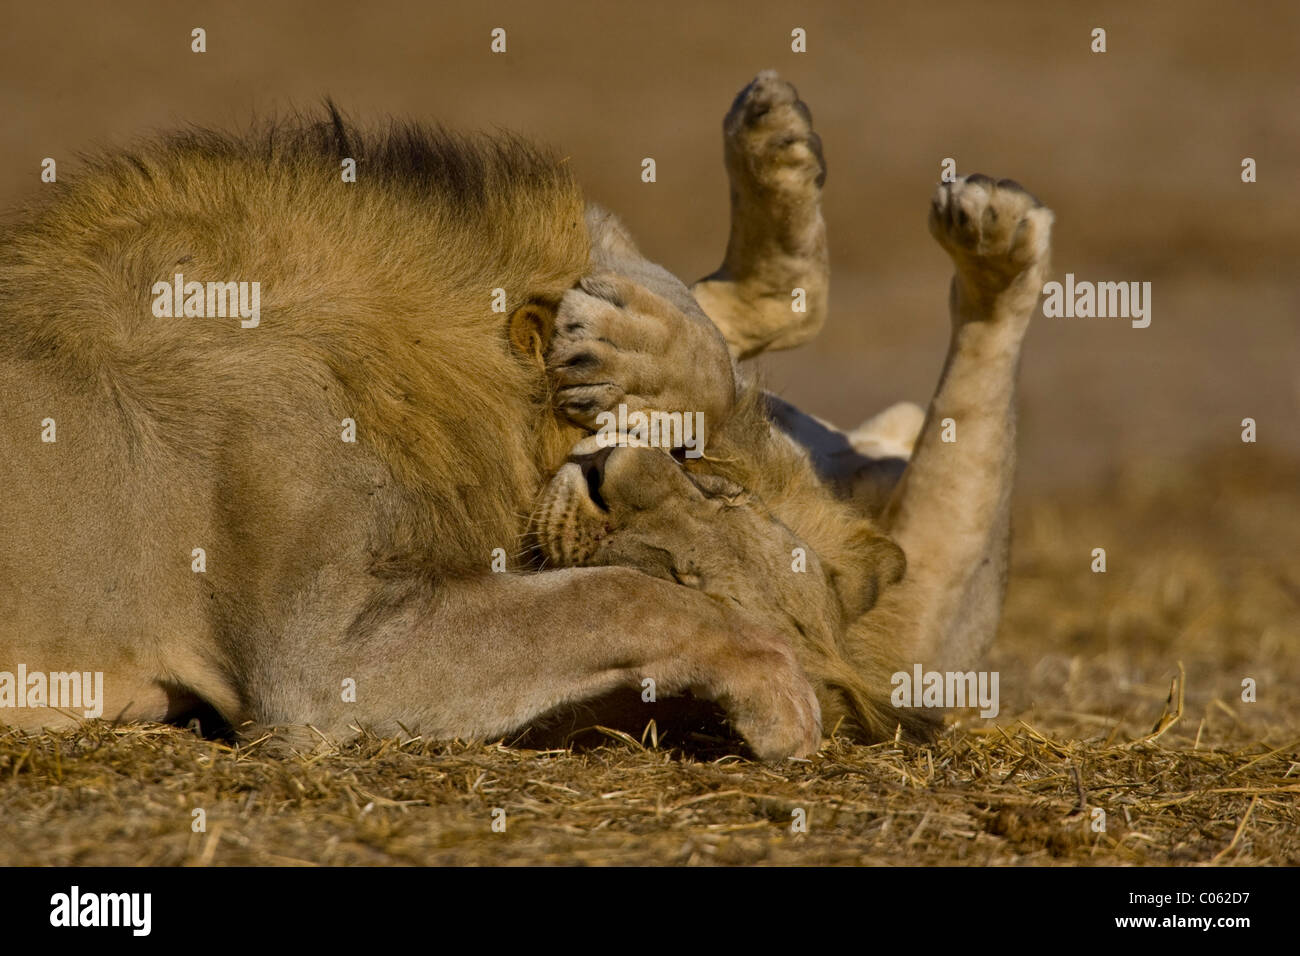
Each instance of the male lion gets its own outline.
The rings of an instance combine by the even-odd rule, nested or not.
[[[597,414],[616,401],[635,409],[702,410],[719,445],[754,421],[752,399],[737,400],[731,358],[806,339],[824,317],[825,248],[817,141],[791,88],[765,73],[739,97],[726,122],[734,221],[724,269],[693,288],[715,326],[678,281],[643,259],[612,217],[585,204],[562,162],[515,140],[474,141],[404,126],[366,138],[340,122],[273,128],[253,137],[188,132],[99,160],[4,232],[0,272],[0,479],[6,491],[0,547],[0,707],[0,717],[21,727],[52,726],[79,716],[4,697],[3,671],[50,675],[102,670],[106,716],[168,720],[202,701],[235,725],[311,727],[327,738],[408,728],[438,739],[506,734],[562,707],[653,677],[662,695],[686,692],[718,702],[760,758],[810,753],[820,741],[819,704],[782,627],[757,611],[621,566],[529,570],[519,556],[505,574],[490,570],[494,552],[514,555],[531,503]],[[886,588],[874,619],[905,621],[907,634],[973,650],[990,629],[982,556],[1005,534],[1005,475],[964,486],[959,462],[927,462],[926,432],[889,513],[890,531],[912,560],[934,545],[935,566],[895,590],[912,596],[890,605]],[[982,445],[958,454],[975,463],[1010,451],[1010,376],[999,386],[997,363],[1018,344],[1010,318],[1045,254],[1046,225],[1038,255],[998,287],[973,244],[951,229],[960,268],[953,300],[994,333],[971,335],[973,361],[993,361],[993,409],[968,407],[970,384],[953,395]],[[824,539],[793,524],[836,578],[836,596],[851,617],[899,567],[892,545],[865,523],[857,539]],[[151,290],[179,272],[187,283],[259,282],[262,316],[254,329],[186,305],[183,317],[159,319],[150,310]],[[859,464],[813,450],[823,476],[806,485],[810,501],[861,483]],[[810,290],[811,312],[792,324],[773,307],[795,284]],[[965,492],[954,519],[926,515],[926,506]],[[783,407],[774,413],[805,440],[811,421]],[[357,160],[358,182],[340,182],[339,159]],[[952,201],[965,210],[981,186]]]

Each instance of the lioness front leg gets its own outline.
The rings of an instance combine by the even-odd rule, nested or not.
[[[826,172],[820,139],[811,127],[811,114],[792,86],[766,70],[739,93],[724,121],[724,151],[730,184],[731,230],[723,266],[688,290],[670,273],[645,259],[624,227],[609,213],[596,205],[588,206],[586,221],[592,244],[592,273],[563,297],[545,359],[556,387],[556,406],[568,419],[594,429],[597,417],[623,403],[632,411],[701,412],[707,425],[717,425],[731,413],[735,397],[734,359],[749,358],[765,350],[795,347],[816,335],[825,320],[830,273],[820,195]],[[801,310],[796,312],[795,290],[800,290]]]
[[[953,259],[955,271],[950,290],[952,337],[946,363],[914,451],[881,517],[883,527],[907,555],[908,571],[902,584],[887,592],[867,623],[908,635],[914,661],[952,668],[968,667],[984,653],[995,635],[1005,587],[1015,449],[1015,380],[1022,342],[1046,276],[1053,214],[1015,182],[974,175],[937,188],[930,213],[930,231]]]
[[[696,283],[691,290],[699,304],[721,330],[736,358],[749,358],[765,350],[794,348],[815,336],[825,322],[829,281],[826,229],[821,209],[821,190],[827,173],[820,139],[811,126],[811,113],[792,86],[770,70],[762,72],[740,92],[724,120],[724,153],[730,186],[731,226],[724,262],[717,271]],[[803,290],[804,311],[794,311],[796,289]]]
[[[581,279],[578,287],[563,294],[546,356],[557,411],[574,423],[594,431],[601,423],[601,416],[625,406],[627,414],[661,412],[682,415],[683,429],[674,440],[702,451],[705,430],[716,427],[731,414],[736,394],[734,368],[724,339],[677,279],[644,260],[629,260]]]
[[[730,415],[736,398],[735,368],[725,339],[679,279],[641,254],[625,227],[609,212],[594,204],[587,206],[586,221],[591,241],[591,273],[563,295],[551,328],[538,331],[558,413],[580,426],[594,431],[601,424],[600,417],[625,405],[627,414],[661,412],[681,415],[682,428],[700,421],[703,430],[715,427]],[[688,442],[679,431],[674,440],[702,450],[705,435],[693,431]]]
[[[292,645],[268,658],[273,673],[258,676],[254,721],[258,725],[309,724],[333,739],[350,738],[353,726],[391,735],[404,730],[434,739],[492,739],[518,731],[555,710],[653,680],[657,696],[690,694],[719,703],[758,758],[771,760],[814,753],[820,744],[820,714],[815,693],[800,669],[787,639],[747,616],[688,589],[624,568],[575,568],[524,575],[499,574],[433,585],[410,578],[368,594],[366,609],[351,624],[346,641],[323,645],[313,627],[286,638]],[[355,678],[355,703],[339,700],[339,680]]]

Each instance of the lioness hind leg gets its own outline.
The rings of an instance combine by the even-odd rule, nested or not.
[[[820,138],[812,129],[811,114],[793,86],[770,70],[761,73],[739,93],[724,121],[724,155],[730,183],[731,217],[730,237],[722,267],[691,287],[695,298],[725,336],[735,358],[748,358],[768,349],[786,349],[802,344],[817,334],[825,321],[829,279],[825,224],[821,209],[821,192],[826,173]],[[795,289],[803,289],[804,311],[795,311]]]
[[[865,631],[902,628],[916,663],[952,668],[968,667],[984,653],[995,635],[1005,587],[1015,449],[1015,379],[1021,347],[1047,271],[1052,213],[1014,182],[975,175],[938,187],[931,206],[930,230],[955,262],[950,293],[952,337],[945,367],[910,460],[881,517],[884,528],[908,555],[908,574],[862,622]]]

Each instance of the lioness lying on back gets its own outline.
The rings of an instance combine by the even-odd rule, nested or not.
[[[534,534],[550,566],[623,566],[692,587],[785,633],[818,694],[825,723],[875,741],[901,728],[910,736],[925,736],[933,727],[935,715],[890,706],[891,676],[901,665],[965,669],[982,655],[995,633],[1005,582],[1015,430],[1014,387],[1020,347],[1047,268],[1052,214],[1014,182],[975,175],[937,187],[930,209],[930,231],[956,265],[950,296],[952,339],[946,366],[928,413],[910,405],[893,406],[848,436],[747,385],[729,415],[713,422],[703,458],[608,444],[592,436],[579,443],[542,495],[533,517]],[[723,330],[733,355],[742,357],[807,341],[822,326],[828,277],[820,196],[826,170],[809,112],[790,87],[768,72],[742,91],[724,123],[734,210],[726,266],[691,290]],[[627,309],[634,294],[615,281],[587,281],[566,296],[561,329],[551,347],[551,367],[562,406],[588,427],[625,395],[609,385],[615,363],[598,356],[636,354],[645,344],[648,308]],[[706,343],[694,376],[676,385],[685,402],[653,407],[686,413],[693,390],[705,397],[717,382]],[[815,307],[806,315],[790,310],[790,288],[813,289]],[[941,442],[939,433],[949,421],[960,431],[958,442]],[[616,243],[625,255],[637,256],[625,234]]]
[[[902,730],[913,738],[932,731],[935,714],[890,706],[890,676],[903,661],[967,667],[986,647],[998,614],[1005,571],[1006,499],[1011,475],[1012,395],[1018,346],[1042,278],[1050,214],[1014,183],[975,176],[937,189],[930,228],[958,265],[953,288],[953,343],[943,380],[927,417],[898,406],[851,437],[862,449],[893,446],[903,459],[919,446],[900,483],[891,461],[856,451],[847,437],[748,387],[728,419],[714,426],[705,457],[697,458],[590,437],[581,441],[545,491],[534,514],[535,537],[551,566],[624,566],[699,590],[725,605],[737,607],[787,634],[817,691],[825,724],[873,741]],[[947,417],[960,422],[964,445],[936,445],[935,433]],[[619,324],[610,312],[601,332],[617,337]],[[886,532],[912,548],[905,554]]]

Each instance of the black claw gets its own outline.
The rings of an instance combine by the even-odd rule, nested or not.
[[[573,371],[580,371],[594,367],[599,364],[599,359],[594,354],[587,352],[583,352],[575,355],[562,363],[559,367],[565,369]]]
[[[581,415],[589,415],[596,411],[599,407],[596,400],[587,398],[573,398],[564,400],[563,405],[570,413]]]
[[[756,81],[751,81],[737,93],[728,112],[728,117],[740,111],[745,102],[747,96],[755,85]]]
[[[819,135],[814,132],[809,132],[808,143],[809,147],[819,162],[820,171],[814,184],[819,188],[823,187],[827,174],[827,166],[823,152],[822,141]]]

